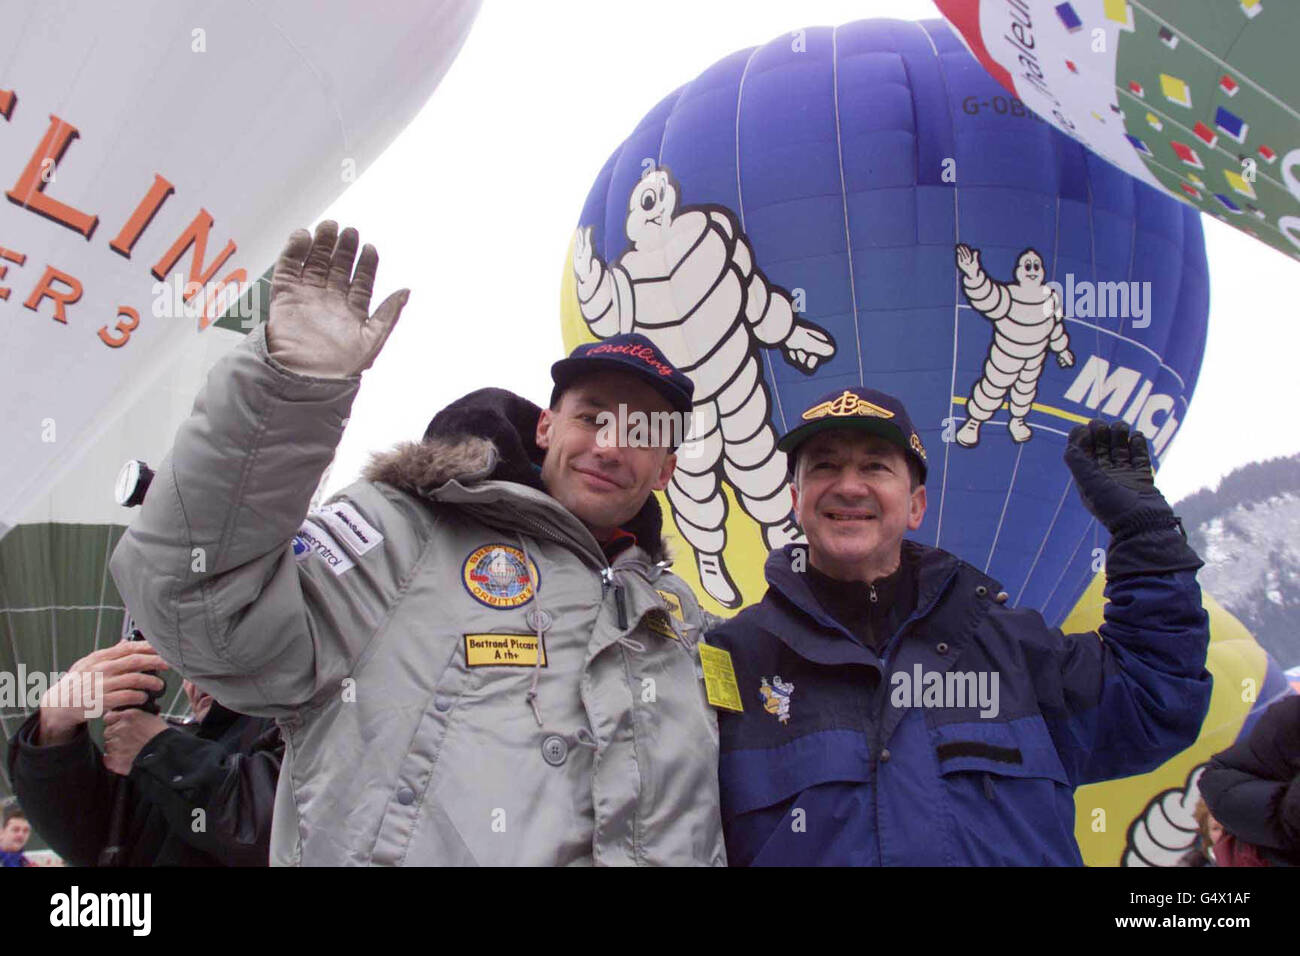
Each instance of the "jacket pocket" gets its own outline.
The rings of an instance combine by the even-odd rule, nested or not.
[[[980,721],[951,724],[932,728],[952,862],[980,865],[1071,865],[1080,862],[1073,832],[1074,814],[1073,789],[1042,718],[1037,715],[1005,722]]]
[[[724,816],[733,816],[781,803],[819,784],[834,782],[870,782],[870,756],[863,735],[855,731],[830,730],[807,734],[779,747],[728,751],[721,756],[719,772],[724,802]]]
[[[831,730],[811,733],[777,747],[724,752],[720,762],[723,822],[729,864],[738,865],[846,865],[872,861],[874,841],[871,837],[872,815],[860,811],[870,804],[871,763],[865,739],[860,732]]]
[[[993,721],[978,721],[941,725],[933,730],[936,757],[943,777],[963,772],[989,773],[1010,778],[1044,778],[1068,787],[1069,781],[1054,744],[1041,717],[1033,716],[1005,722]]]

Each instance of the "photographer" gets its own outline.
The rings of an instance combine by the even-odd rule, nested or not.
[[[75,865],[95,866],[107,844],[114,841],[112,821],[117,789],[122,787],[121,866],[265,866],[268,862],[271,818],[283,744],[274,721],[237,714],[185,681],[194,721],[178,726],[140,707],[165,685],[151,673],[168,667],[147,642],[126,640],[83,657],[43,696],[40,709],[25,722],[10,742],[7,767],[15,790],[39,832],[58,853]],[[86,721],[100,711],[105,715],[104,752],[91,740]],[[91,699],[79,691],[94,687],[96,711],[85,708]]]

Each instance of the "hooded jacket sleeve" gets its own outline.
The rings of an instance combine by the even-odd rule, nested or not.
[[[1150,771],[1195,742],[1209,705],[1212,678],[1204,667],[1209,640],[1209,625],[1194,570],[1180,570],[1107,576],[1104,622],[1096,631],[1068,634],[1039,625],[1039,637],[1030,637],[1023,644],[1041,710],[1072,785],[1076,786]],[[1154,556],[1164,548],[1186,547],[1177,529],[1143,532],[1134,548]],[[1112,542],[1112,551],[1129,543]],[[1034,631],[1025,620],[1024,634]],[[1014,616],[1037,612],[1013,611]]]
[[[146,743],[136,758],[129,777],[140,792],[162,812],[173,835],[227,866],[268,866],[273,805],[284,746],[278,729],[271,721],[241,716],[231,731],[237,736],[254,736],[251,747],[232,750],[225,742],[205,739],[173,729],[159,734]]]
[[[279,717],[339,684],[377,628],[397,588],[392,556],[384,548],[330,562],[315,549],[293,547],[321,475],[330,463],[361,379],[315,379],[290,372],[268,357],[264,324],[214,366],[188,420],[181,425],[172,449],[160,465],[144,503],[111,555],[110,570],[131,614],[164,660],[227,706],[244,714]],[[382,534],[385,516],[372,511],[365,519]]]
[[[1275,703],[1263,713],[1250,733],[1213,758],[1200,780],[1200,790],[1210,810],[1229,833],[1247,842],[1282,853],[1291,863],[1300,864],[1300,696],[1291,696]]]

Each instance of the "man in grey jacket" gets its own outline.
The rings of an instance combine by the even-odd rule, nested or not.
[[[670,479],[676,459],[667,444],[612,440],[605,411],[652,415],[690,409],[689,381],[638,335],[582,347],[552,368],[556,387],[548,410],[496,388],[473,393],[437,415],[424,439],[375,457],[365,477],[308,515],[310,498],[338,443],[361,379],[386,340],[409,294],[399,290],[368,315],[378,254],[368,244],[356,259],[357,233],[325,221],[313,236],[295,231],[275,268],[269,320],[215,367],[110,565],[126,603],[164,660],[240,713],[277,717],[287,742],[272,834],[272,865],[603,864],[724,864],[718,807],[716,722],[697,674],[701,611],[687,585],[666,571],[656,491]]]

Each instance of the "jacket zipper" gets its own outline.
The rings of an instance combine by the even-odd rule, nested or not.
[[[603,593],[612,586],[614,592],[617,624],[620,630],[627,630],[629,622],[624,587],[615,580],[613,567],[606,561],[600,572]],[[559,544],[571,551],[573,543],[565,540],[547,528],[526,517],[520,517],[520,522],[540,533],[542,536]]]
[[[884,701],[888,698],[882,693],[880,703],[878,707],[874,729],[875,758],[871,761],[872,798],[875,821],[875,838],[878,865],[885,865],[880,840],[880,792],[881,788],[879,772],[880,760],[880,753],[883,748],[883,731]],[[937,604],[957,574],[958,568],[954,568],[945,579],[925,608],[913,612],[903,623],[887,643],[881,655],[881,669],[882,681],[886,681],[889,670],[888,663],[889,653],[898,638],[910,624],[929,614]],[[871,599],[876,600],[873,584]]]
[[[930,613],[937,604],[958,572],[959,568],[953,568],[937,590],[935,595],[925,607],[913,612],[902,624],[887,643],[881,657],[882,666],[887,670],[889,654],[898,638],[911,623],[924,617]]]
[[[627,611],[623,586],[614,580],[614,568],[607,565],[601,572],[602,590],[611,586],[613,587],[615,598],[617,624],[620,630],[626,630],[628,626]]]

